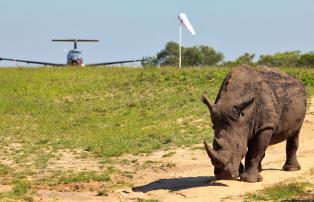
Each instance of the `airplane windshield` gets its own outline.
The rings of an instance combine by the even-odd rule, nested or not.
[[[71,57],[75,57],[83,55],[82,54],[82,52],[81,51],[71,50],[73,51],[69,51],[68,56]]]

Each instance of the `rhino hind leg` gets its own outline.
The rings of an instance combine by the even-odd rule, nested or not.
[[[297,160],[297,158],[296,154],[298,149],[299,143],[299,134],[300,130],[298,130],[294,136],[286,140],[286,161],[282,169],[285,171],[296,171],[301,169],[301,167]]]

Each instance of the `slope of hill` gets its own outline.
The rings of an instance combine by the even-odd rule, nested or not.
[[[109,158],[124,155],[148,153],[185,146],[198,148],[197,144],[201,143],[204,138],[211,139],[211,125],[207,109],[200,101],[200,97],[205,90],[213,101],[223,79],[230,69],[226,68],[188,68],[180,69],[168,67],[155,69],[107,68],[0,68],[0,75],[0,139],[1,143],[0,152],[0,178],[1,182],[0,191],[0,199],[7,198],[19,199],[34,192],[28,190],[49,189],[65,190],[57,186],[70,183],[73,188],[81,187],[73,183],[87,183],[86,188],[93,190],[106,185],[107,187],[129,185],[134,174],[120,167],[128,163],[141,167],[153,167],[155,163],[147,158],[145,162],[140,163],[136,159],[131,163],[129,159]],[[283,68],[289,73],[303,80],[307,87],[310,96],[314,93],[314,70],[308,69]],[[170,162],[159,165],[163,167],[175,166]],[[162,156],[168,157],[174,154],[165,152]],[[92,183],[99,181],[104,182],[101,186]],[[8,185],[11,191],[7,192],[4,184]]]

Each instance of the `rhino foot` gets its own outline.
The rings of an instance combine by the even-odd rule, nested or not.
[[[289,164],[285,163],[282,169],[282,170],[287,171],[296,171],[301,170],[301,165],[300,167],[299,163]]]
[[[263,177],[257,172],[255,172],[251,173],[246,171],[244,172],[240,175],[240,180],[246,182],[252,183],[259,182],[263,181]]]

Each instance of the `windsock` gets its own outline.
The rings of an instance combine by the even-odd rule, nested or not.
[[[196,33],[192,25],[188,19],[186,14],[184,13],[180,13],[178,17],[181,24],[185,27],[186,27],[189,32],[193,35],[197,34]]]

